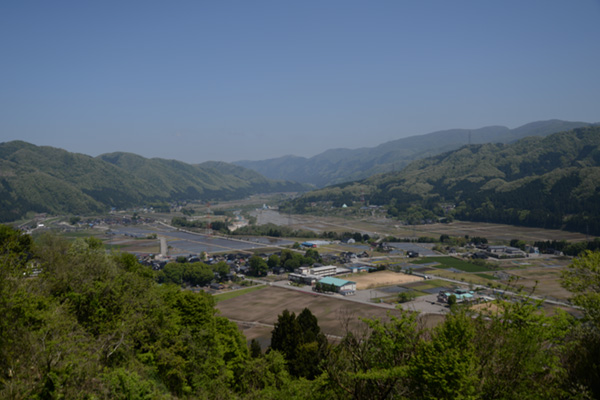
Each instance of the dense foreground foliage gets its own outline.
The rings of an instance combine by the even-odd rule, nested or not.
[[[484,318],[457,307],[436,329],[424,329],[415,314],[404,312],[385,321],[365,320],[362,329],[355,329],[348,316],[345,336],[335,345],[328,345],[313,315],[307,309],[297,316],[286,311],[280,316],[273,332],[272,348],[264,355],[254,341],[252,354],[236,325],[216,313],[211,295],[183,291],[176,285],[157,285],[150,270],[138,264],[133,256],[126,254],[107,254],[98,240],[90,239],[68,243],[50,235],[33,244],[32,238],[0,225],[0,364],[0,399],[171,399],[175,398],[326,399],[427,399],[462,398],[501,399],[596,398],[600,396],[599,370],[600,348],[600,253],[590,253],[576,260],[564,276],[564,285],[575,294],[573,301],[584,310],[584,318],[577,320],[561,313],[550,318],[539,313],[536,304],[528,301],[497,303],[499,311]]]

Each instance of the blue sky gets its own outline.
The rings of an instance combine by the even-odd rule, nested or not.
[[[290,154],[309,157],[331,148],[371,147],[390,140],[452,128],[475,128],[499,124],[513,128],[535,120],[556,119],[600,122],[600,0],[452,1],[352,1],[129,1],[8,1],[0,2],[0,142],[18,139],[96,156],[105,152],[126,151],[146,156],[177,159],[192,163],[213,160],[265,159]]]

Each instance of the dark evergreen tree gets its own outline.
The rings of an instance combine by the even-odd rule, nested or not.
[[[262,356],[262,348],[258,340],[256,339],[252,339],[250,343],[250,356],[253,358],[257,358]]]
[[[313,379],[321,372],[320,365],[321,360],[324,356],[327,343],[325,336],[321,332],[316,318],[307,307],[297,317],[286,309],[279,317],[272,333],[271,348],[281,352],[284,356],[288,364],[288,368],[291,375],[299,377],[301,376],[309,379]]]

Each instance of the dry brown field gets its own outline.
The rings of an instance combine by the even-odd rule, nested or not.
[[[380,271],[372,273],[364,273],[347,275],[343,278],[357,283],[357,290],[363,290],[386,286],[397,285],[418,281],[423,281],[424,278],[413,275],[404,274],[391,271]]]
[[[586,235],[578,233],[565,231],[507,225],[499,224],[455,221],[449,224],[436,224],[415,226],[417,237],[422,233],[436,234],[435,235],[447,234],[451,236],[457,236],[484,237],[491,241],[504,241],[508,242],[513,239],[519,239],[531,243],[538,241],[554,240],[581,241],[586,240]]]
[[[105,241],[105,244],[109,244],[118,247],[122,251],[141,253],[148,253],[155,254],[160,252],[160,247],[156,240],[139,239],[137,240],[124,239],[120,240],[115,240],[110,237]]]
[[[317,318],[322,331],[334,340],[343,337],[348,329],[357,332],[364,330],[367,326],[358,318],[378,318],[384,320],[390,315],[399,315],[399,311],[341,299],[330,296],[303,292],[277,287],[269,287],[264,289],[226,300],[220,301],[216,306],[219,310],[221,315],[237,323],[242,330],[248,340],[257,339],[266,347],[269,343],[273,326],[276,322],[279,315],[286,309],[298,315],[306,306]],[[442,320],[443,316],[425,315],[421,322],[426,326],[431,326]]]
[[[550,268],[544,267],[534,267],[530,266],[526,269],[512,270],[506,272],[519,278],[516,283],[517,287],[523,286],[525,291],[530,291],[535,288],[534,294],[541,297],[548,297],[561,300],[565,300],[572,296],[570,292],[560,286],[560,280],[561,272],[565,269],[562,267],[554,267]]]

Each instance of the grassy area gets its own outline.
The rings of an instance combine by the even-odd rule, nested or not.
[[[448,258],[446,257],[428,257],[426,258],[418,259],[410,261],[411,264],[418,264],[416,265],[425,264],[429,264],[435,262],[440,262],[437,260]]]
[[[394,295],[387,296],[383,297],[370,299],[374,302],[377,303],[381,303],[381,302],[389,304],[395,304],[399,303],[399,294]],[[413,290],[408,291],[410,292],[404,292],[409,294],[410,298],[411,299],[407,301],[411,301],[419,297],[429,295],[429,293]]]
[[[61,236],[70,240],[73,240],[79,238],[98,237],[103,235],[105,233],[99,233],[98,231],[88,230],[82,230],[78,231],[72,231],[68,232],[60,233]]]
[[[483,277],[478,274],[464,273],[459,273],[447,270],[439,270],[434,273],[440,277],[452,279],[463,282],[466,284],[472,283],[486,286],[493,282],[488,279]]]
[[[452,257],[428,257],[417,262],[412,262],[416,264],[421,264],[435,262],[439,263],[440,265],[434,267],[444,269],[448,268],[452,268],[460,270],[466,272],[486,272],[491,270],[485,266],[481,266],[465,261]]]
[[[403,287],[409,288],[416,291],[420,291],[424,290],[433,289],[439,287],[448,287],[451,283],[446,281],[433,279],[434,280],[429,280],[410,284],[400,285]]]
[[[493,280],[498,280],[498,278],[492,275],[483,273],[479,273],[475,275],[482,277],[486,279]]]
[[[231,299],[249,293],[263,289],[268,286],[262,285],[258,286],[255,286],[244,289],[237,290],[224,293],[220,294],[214,295],[215,300],[217,303],[221,301]]]

